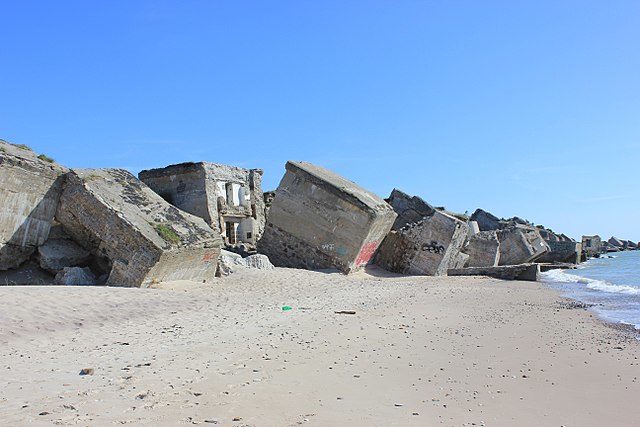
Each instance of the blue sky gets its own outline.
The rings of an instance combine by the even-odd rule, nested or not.
[[[503,217],[518,215],[575,237],[591,233],[640,240],[640,1],[628,1],[327,1],[0,1],[0,138],[28,145],[71,167],[122,167],[133,171],[185,161],[209,161],[265,169],[265,189],[277,187],[287,159],[306,160],[328,167],[386,198],[393,186],[460,213],[481,207]]]

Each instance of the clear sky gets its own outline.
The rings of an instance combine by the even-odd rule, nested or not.
[[[402,1],[328,1],[18,1],[0,0],[0,138],[27,145],[71,167],[121,167],[134,171],[186,161],[209,161],[265,169],[265,190],[277,187],[287,159],[306,160],[330,168],[384,197],[395,187],[461,213],[481,207],[503,217],[517,215],[575,237],[592,232],[640,241],[640,1],[543,1]]]

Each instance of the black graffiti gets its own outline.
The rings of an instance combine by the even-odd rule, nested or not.
[[[440,245],[439,246],[437,241],[432,241],[429,243],[423,243],[421,247],[422,251],[427,251],[432,253],[441,254],[445,252],[445,250],[444,246]]]

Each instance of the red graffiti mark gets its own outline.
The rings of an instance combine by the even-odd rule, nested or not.
[[[379,245],[379,242],[370,242],[365,244],[361,250],[355,262],[356,266],[361,266],[367,264],[370,260],[374,254]]]
[[[203,262],[210,262],[215,260],[216,258],[216,257],[214,252],[205,252],[202,259]]]

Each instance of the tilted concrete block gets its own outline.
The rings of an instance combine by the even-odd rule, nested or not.
[[[258,251],[268,256],[274,266],[313,269],[336,268],[346,273],[356,270],[367,264],[390,229],[396,217],[395,212],[384,200],[354,183],[328,170],[306,162],[289,161],[286,165],[286,173],[280,183],[270,208],[264,233],[258,244]]]
[[[515,265],[533,262],[550,250],[549,246],[544,240],[537,229],[531,227],[517,225],[519,226],[511,226],[505,229],[498,231],[498,238],[500,242],[500,254],[499,265]]]
[[[412,221],[419,217],[417,222],[406,223],[400,228],[391,232],[385,239],[380,247],[375,260],[376,264],[390,271],[405,274],[436,275],[445,275],[448,269],[458,266],[466,261],[466,256],[459,254],[467,236],[468,228],[466,223],[444,212],[435,209],[421,199],[415,196],[411,198],[398,190],[394,190],[388,201],[397,210],[398,216],[407,221]]]
[[[574,241],[548,240],[546,242],[549,247],[549,251],[537,259],[536,262],[547,263],[569,263],[576,264],[581,261],[582,244]]]
[[[187,279],[192,280],[207,280],[215,276],[221,244],[220,235],[199,218],[182,211],[171,205],[127,171],[116,169],[93,169],[89,170],[74,170],[68,174],[57,211],[56,217],[70,237],[102,261],[108,278],[105,284],[115,286],[144,286],[156,281]]]
[[[471,221],[475,221],[478,225],[480,231],[486,231],[497,230],[502,228],[501,220],[492,214],[488,212],[481,209],[477,209],[470,218]]]
[[[472,236],[465,245],[463,252],[467,253],[469,256],[467,263],[467,267],[490,267],[499,265],[500,255],[500,244],[497,233],[496,231],[482,231]]]
[[[39,159],[30,149],[0,141],[0,270],[16,268],[30,257],[38,247],[47,240],[54,217],[66,169],[53,162]]]

